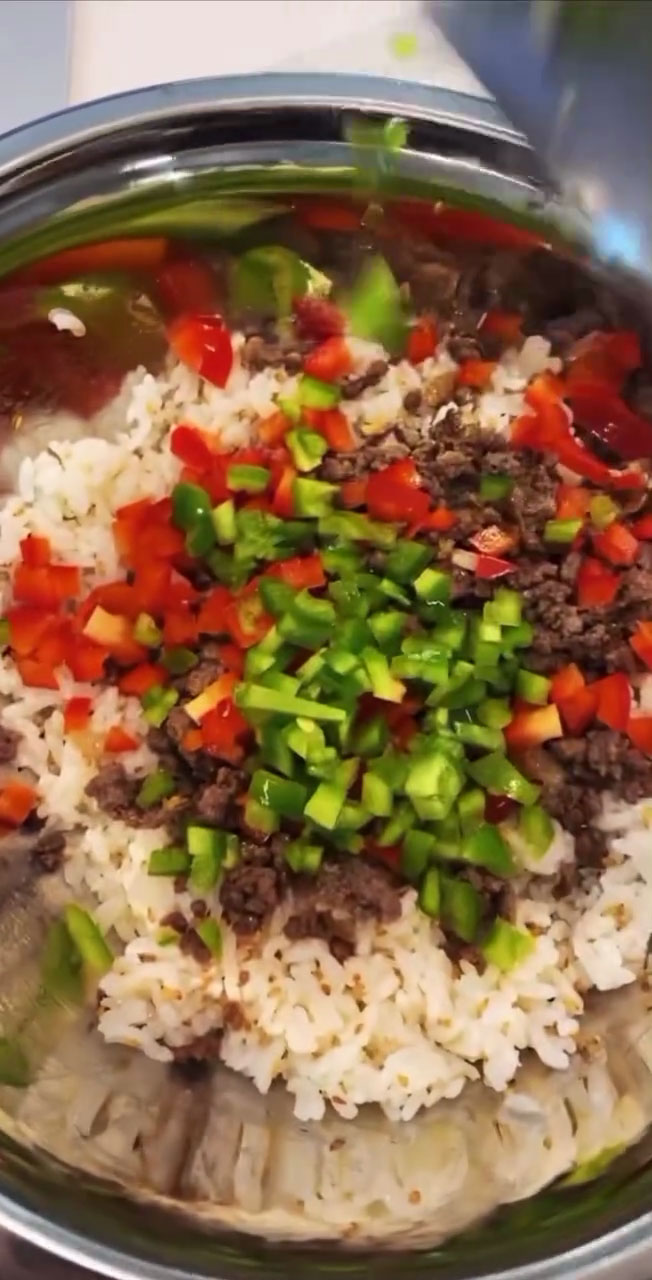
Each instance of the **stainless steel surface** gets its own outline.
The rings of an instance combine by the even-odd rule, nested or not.
[[[431,182],[497,200],[510,208],[566,218],[528,146],[491,103],[379,78],[281,75],[194,82],[160,87],[90,105],[44,120],[0,140],[0,241],[81,200],[151,185],[153,178],[177,184],[217,167],[236,185],[244,169],[288,160],[299,166],[320,166],[331,176],[351,159],[341,131],[346,113],[362,109],[383,115],[402,114],[413,123],[409,150],[397,159],[400,180]],[[378,1274],[462,1277],[489,1275],[498,1280],[554,1280],[558,1277],[646,1280],[652,1268],[652,1217],[649,1184],[634,1176],[615,1185],[598,1209],[575,1192],[576,1213],[562,1213],[556,1200],[544,1212],[543,1223],[526,1220],[517,1204],[505,1212],[498,1223],[429,1253],[394,1253],[381,1249],[343,1255],[335,1249],[295,1250],[232,1234],[212,1237],[153,1203],[145,1207],[127,1199],[114,1185],[83,1177],[0,1134],[0,1223],[32,1243],[102,1274],[133,1280],[190,1280],[194,1277],[296,1276],[334,1276],[343,1270],[359,1280]],[[27,1271],[38,1276],[38,1268],[28,1255]],[[60,1280],[55,1268],[41,1280]]]
[[[70,41],[73,0],[0,0],[0,133],[64,108],[68,100]]]
[[[567,196],[585,210],[591,222],[592,251],[605,262],[616,262],[652,278],[652,221],[650,214],[652,183],[652,151],[648,142],[652,115],[652,6],[648,0],[432,0],[431,15],[513,121],[526,134]]]

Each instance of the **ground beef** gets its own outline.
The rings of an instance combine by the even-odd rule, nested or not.
[[[288,869],[283,857],[283,842],[277,838],[265,845],[246,840],[241,846],[241,860],[235,867],[228,870],[223,877],[220,886],[220,901],[225,919],[237,933],[244,935],[256,932],[272,914],[284,896],[288,881]]]
[[[163,917],[160,922],[161,926],[171,928],[180,934],[184,934],[188,927],[186,919],[180,910],[173,910]]]
[[[294,909],[284,929],[290,938],[320,937],[327,941],[334,955],[340,960],[353,953],[358,925],[371,920],[386,922],[394,920],[400,915],[400,888],[391,873],[380,864],[349,856],[340,858],[330,858],[323,862],[315,877],[298,877],[294,889]]]
[[[550,743],[550,749],[557,760],[567,769],[575,784],[593,790],[607,790],[630,803],[652,794],[652,759],[640,751],[625,735],[607,728],[597,728],[588,731],[582,738],[564,738]]]
[[[197,817],[206,822],[221,825],[228,821],[229,811],[236,797],[248,788],[249,776],[246,772],[229,765],[221,765],[217,768],[213,780],[199,790],[194,796],[194,807]]]
[[[211,959],[211,952],[194,928],[187,927],[181,935],[179,942],[179,948],[182,953],[191,957],[198,963],[203,964],[208,964]]]
[[[5,726],[0,721],[0,764],[7,764],[12,762],[15,758],[19,741],[19,735],[13,730]]]
[[[387,361],[379,359],[372,362],[362,374],[352,374],[345,377],[341,384],[341,392],[344,399],[355,399],[360,396],[362,392],[377,385],[387,372],[389,367]]]
[[[365,475],[369,472],[381,469],[393,462],[409,456],[410,448],[391,434],[381,439],[363,445],[351,454],[327,454],[317,474],[321,479],[333,483],[340,483],[345,480]]]
[[[86,794],[96,800],[100,808],[111,817],[122,820],[128,825],[135,827],[152,828],[167,824],[176,825],[176,821],[187,809],[190,803],[189,795],[182,792],[145,810],[136,803],[136,797],[142,784],[142,779],[130,777],[121,763],[113,762],[102,767],[98,773],[87,785]]]
[[[253,372],[261,372],[270,367],[285,366],[289,372],[299,372],[303,362],[303,356],[300,343],[294,341],[291,346],[272,333],[256,333],[247,338],[242,348],[240,355],[243,366]]]
[[[53,830],[43,832],[34,845],[31,851],[31,859],[37,870],[46,873],[53,873],[59,870],[63,862],[66,844],[66,838],[63,832]]]
[[[188,1044],[176,1047],[172,1050],[175,1063],[181,1063],[204,1062],[219,1059],[221,1050],[222,1034],[221,1029],[214,1029],[196,1038]]]

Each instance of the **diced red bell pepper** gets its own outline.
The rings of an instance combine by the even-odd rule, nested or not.
[[[288,418],[282,412],[277,411],[266,418],[259,420],[256,433],[259,440],[266,446],[273,446],[282,441],[288,430],[291,424]]]
[[[366,502],[367,480],[365,477],[343,481],[340,486],[340,500],[343,506],[350,508],[354,508],[364,506]]]
[[[476,550],[486,555],[493,556],[501,556],[514,549],[515,541],[513,535],[496,525],[491,525],[471,536],[470,541]]]
[[[327,410],[305,410],[304,415],[306,420],[312,428],[324,436],[331,450],[346,453],[353,452],[357,445],[356,436],[348,419],[342,410],[336,408]]]
[[[185,732],[182,739],[183,750],[192,752],[201,750],[203,745],[202,733],[200,728],[196,727],[192,727]]]
[[[224,586],[215,586],[202,600],[197,619],[197,628],[199,633],[218,635],[225,631],[225,611],[232,602],[233,598],[231,592]]]
[[[541,374],[530,383],[525,394],[526,402],[536,411],[535,415],[525,415],[512,424],[511,439],[516,446],[554,452],[561,463],[577,474],[605,488],[627,489],[644,487],[645,477],[638,471],[618,471],[610,468],[593,454],[573,435],[566,411],[561,402],[563,388],[557,379],[548,374]]]
[[[390,209],[393,216],[421,234],[447,240],[464,241],[469,243],[496,247],[515,248],[545,247],[548,243],[539,233],[529,228],[505,222],[476,209],[455,207],[439,201],[433,202],[412,198],[392,202]]]
[[[646,621],[642,620],[637,623],[636,628],[633,634],[630,638],[630,646],[645,665],[652,671],[652,621]]]
[[[406,355],[408,360],[413,364],[421,363],[434,354],[437,346],[438,339],[437,330],[433,320],[424,316],[413,326],[408,335]]]
[[[419,488],[420,477],[416,467],[411,459],[405,459],[370,474],[367,480],[367,506],[370,514],[376,519],[402,522],[422,521],[429,511],[429,499],[425,491]]]
[[[294,514],[294,483],[297,475],[296,469],[288,464],[283,470],[281,477],[277,483],[272,502],[272,508],[275,514],[283,518],[290,519]]]
[[[322,340],[339,335],[344,332],[345,324],[344,316],[334,304],[325,299],[310,295],[294,298],[293,305],[297,330],[301,336],[318,340]]]
[[[81,577],[79,568],[73,565],[51,564],[45,567],[33,567],[22,562],[15,567],[13,577],[13,587],[15,598],[27,604],[51,608],[76,597],[81,590]]]
[[[640,540],[648,540],[652,539],[652,512],[642,516],[632,523],[631,528],[633,534]]]
[[[90,697],[82,696],[74,696],[66,702],[64,709],[64,728],[66,732],[76,732],[86,729],[90,719],[92,708],[92,701]]]
[[[456,523],[457,515],[446,506],[442,504],[426,513],[422,519],[412,523],[408,531],[410,537],[415,536],[419,531],[428,530],[439,532],[447,532]]]
[[[391,732],[392,742],[398,750],[403,751],[408,749],[409,744],[419,731],[418,723],[414,717],[410,715],[404,715],[396,720],[392,727]]]
[[[325,584],[326,579],[320,554],[316,553],[312,555],[300,557],[294,557],[287,560],[273,563],[266,571],[268,575],[277,577],[297,590],[321,587]]]
[[[219,646],[218,655],[220,661],[226,670],[239,678],[242,677],[244,670],[244,654],[240,648],[234,644],[227,643]]]
[[[34,660],[55,669],[66,662],[72,640],[70,619],[62,618],[53,620],[39,640],[31,655]]]
[[[620,521],[614,520],[608,527],[598,533],[593,533],[593,543],[595,550],[612,564],[628,566],[633,564],[637,556],[639,544],[629,528]]]
[[[143,662],[122,674],[118,681],[118,689],[125,694],[140,697],[154,686],[166,683],[168,676],[166,669],[160,664],[148,662]]]
[[[630,409],[620,395],[605,388],[592,389],[582,385],[568,391],[567,397],[572,407],[574,420],[581,426],[589,431],[626,462],[652,456],[652,422]]]
[[[556,514],[558,519],[584,519],[588,513],[593,495],[590,490],[575,485],[561,484],[557,488],[556,503]]]
[[[630,717],[627,727],[627,734],[634,745],[647,754],[652,755],[652,715],[639,715]]]
[[[105,752],[113,754],[118,754],[135,750],[139,747],[140,743],[139,739],[125,730],[121,725],[113,725],[108,730],[104,740],[103,748]]]
[[[513,345],[520,345],[523,339],[522,330],[523,316],[516,312],[510,312],[497,309],[492,309],[487,312],[479,326],[480,332],[499,338],[506,344]]]
[[[508,796],[500,795],[495,795],[489,792],[485,795],[485,801],[484,820],[488,822],[496,825],[508,819],[518,808],[517,803]]]
[[[551,678],[550,698],[557,706],[563,699],[571,697],[586,687],[586,681],[577,664],[571,663],[558,670]]]
[[[163,635],[164,643],[169,646],[192,646],[197,641],[199,630],[197,617],[188,606],[179,606],[165,614],[163,625]]]
[[[51,614],[42,609],[24,605],[18,605],[10,608],[7,612],[7,619],[9,623],[9,637],[12,650],[20,656],[27,656],[32,653],[54,618]]]
[[[77,278],[81,275],[101,273],[109,271],[140,272],[150,272],[162,262],[168,250],[168,241],[161,237],[128,238],[107,240],[94,244],[83,245],[58,252],[22,268],[13,279],[39,284],[56,283]]]
[[[338,198],[320,197],[297,198],[294,211],[297,221],[315,230],[338,231],[350,231],[360,229],[363,210]]]
[[[635,331],[622,331],[610,332],[594,331],[577,340],[569,354],[566,378],[569,392],[579,387],[603,391],[620,391],[628,375],[641,366],[642,356],[639,338]]]
[[[22,681],[25,686],[30,687],[53,689],[58,689],[59,684],[52,665],[28,657],[16,658],[16,664]]]
[[[490,579],[500,577],[514,571],[516,567],[514,563],[502,558],[457,548],[452,552],[451,560],[456,566],[474,574],[478,577],[484,579]]]
[[[213,454],[203,434],[197,427],[187,424],[181,424],[173,429],[170,439],[170,450],[185,465],[201,473],[210,466]]]
[[[582,734],[595,717],[598,705],[598,692],[594,685],[587,685],[578,689],[570,695],[555,700],[559,708],[564,723],[570,732],[575,735]]]
[[[50,564],[51,558],[51,548],[49,538],[34,534],[30,534],[20,541],[21,556],[23,563],[34,568],[41,568]]]
[[[244,649],[248,648],[262,640],[273,624],[273,619],[265,611],[261,600],[257,593],[243,596],[229,604],[225,610],[222,624],[235,643]]]
[[[350,373],[353,367],[353,361],[349,347],[345,339],[340,336],[333,336],[328,338],[305,357],[303,368],[306,374],[326,382],[333,381]]]
[[[458,369],[457,379],[459,384],[480,390],[486,389],[497,366],[495,361],[487,361],[479,359],[470,359],[463,362]]]
[[[620,583],[620,575],[614,572],[602,562],[592,557],[583,558],[576,580],[578,603],[581,608],[594,608],[612,603],[616,596]]]
[[[383,863],[393,870],[398,870],[400,864],[402,852],[401,845],[397,844],[383,846],[376,840],[371,837],[367,837],[364,846],[367,855]]]
[[[175,316],[185,313],[211,314],[217,303],[217,284],[215,275],[208,262],[197,258],[181,257],[166,261],[156,273],[155,282],[158,296],[166,313]]]
[[[617,672],[595,682],[591,687],[597,695],[598,700],[596,714],[597,718],[614,730],[625,732],[630,717],[632,698],[632,692],[629,680],[624,672]]]
[[[194,370],[202,377],[218,387],[225,387],[233,364],[233,352],[230,334],[219,314],[184,314],[168,325],[168,340],[177,358]]]
[[[16,827],[21,825],[38,804],[38,792],[31,786],[17,778],[6,781],[0,787],[0,822]]]
[[[223,701],[202,718],[200,730],[202,744],[210,753],[234,763],[238,762],[243,757],[243,748],[238,739],[250,733],[250,726],[230,698]]]
[[[104,666],[110,655],[109,650],[103,646],[77,638],[66,658],[66,664],[76,681],[91,683],[100,680],[104,677]]]
[[[518,711],[505,730],[505,738],[509,747],[516,748],[538,745],[546,741],[564,736],[558,709],[553,702],[545,706],[523,711]]]

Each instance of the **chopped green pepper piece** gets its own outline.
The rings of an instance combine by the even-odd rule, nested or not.
[[[392,846],[400,842],[415,823],[415,813],[411,804],[406,801],[401,801],[395,807],[387,822],[383,827],[378,837],[378,844],[382,847]]]
[[[421,910],[430,917],[435,918],[439,917],[441,905],[441,888],[440,873],[436,867],[430,867],[423,876],[419,889],[418,900]]]
[[[620,513],[620,508],[608,494],[599,494],[591,499],[589,510],[590,517],[593,524],[599,529],[605,529],[617,518]]]
[[[336,616],[333,604],[328,600],[311,595],[309,590],[305,589],[295,594],[291,607],[278,622],[278,630],[283,639],[302,648],[318,648],[329,639],[335,630]]]
[[[346,800],[341,810],[336,824],[338,829],[357,830],[368,824],[373,816],[361,802]]]
[[[286,433],[285,442],[291,454],[297,470],[301,472],[310,472],[318,467],[327,449],[327,444],[325,438],[316,432],[307,429],[297,428]]]
[[[619,1142],[606,1147],[576,1165],[557,1185],[566,1186],[577,1186],[593,1180],[600,1176],[627,1148],[626,1142]]]
[[[308,265],[293,251],[281,245],[263,245],[249,249],[238,258],[234,265],[231,277],[232,302],[236,311],[249,310],[265,314],[272,313],[282,318],[291,315],[293,299],[305,293],[310,274]]]
[[[457,660],[453,666],[446,684],[434,690],[428,697],[427,706],[438,706],[443,702],[450,708],[450,698],[471,683],[474,673],[474,668],[473,664],[463,660]]]
[[[247,579],[253,566],[241,565],[236,564],[233,556],[222,549],[215,547],[209,553],[206,559],[210,571],[218,581],[231,588],[241,587]]]
[[[258,769],[252,775],[249,795],[265,809],[271,809],[275,814],[291,818],[300,817],[304,810],[308,793],[306,787],[301,783],[278,776],[262,769]]]
[[[211,516],[216,537],[219,545],[231,545],[235,543],[237,534],[235,505],[232,499],[228,499],[213,508]]]
[[[284,582],[279,578],[270,574],[262,576],[258,584],[258,591],[266,611],[276,618],[280,618],[291,608],[297,592],[288,584]]]
[[[169,926],[165,926],[159,930],[156,936],[156,940],[159,946],[167,947],[179,943],[181,935],[178,931]]]
[[[506,727],[514,716],[509,703],[506,699],[488,698],[478,705],[476,712],[478,720],[489,728],[500,729]]]
[[[341,400],[341,389],[336,383],[326,382],[307,374],[302,374],[299,380],[298,389],[298,396],[300,404],[305,408],[320,409],[329,409],[335,407]]]
[[[482,952],[488,963],[493,964],[503,973],[508,973],[524,961],[533,952],[535,945],[535,939],[529,931],[518,928],[499,916],[493,923],[487,937],[482,946]]]
[[[483,609],[483,618],[486,622],[496,624],[502,627],[516,627],[520,625],[522,617],[522,599],[519,593],[511,588],[499,587],[495,592],[492,600],[486,602]]]
[[[41,965],[41,972],[44,991],[48,996],[65,1005],[82,1003],[84,996],[84,979],[81,957],[63,920],[56,920],[50,926],[46,935]]]
[[[424,657],[399,655],[392,658],[391,671],[393,675],[402,679],[416,679],[428,684],[443,685],[447,682],[449,673],[448,663],[445,659],[435,660],[429,660]]]
[[[385,566],[385,571],[389,577],[400,583],[408,584],[413,583],[432,559],[434,554],[434,549],[426,544],[405,539],[399,539],[389,552]]]
[[[369,612],[371,605],[371,601],[368,596],[354,579],[350,579],[331,581],[328,585],[328,592],[340,615],[347,618],[365,618]]]
[[[375,773],[368,771],[364,775],[362,783],[362,803],[368,813],[375,817],[389,817],[392,811],[393,803],[393,794],[388,784]]]
[[[385,576],[378,581],[378,590],[387,598],[406,607],[410,606],[410,599],[407,593],[395,583]]]
[[[298,477],[293,482],[293,499],[295,513],[302,517],[322,520],[328,517],[332,509],[334,498],[338,491],[338,486],[310,478]]]
[[[488,751],[504,749],[504,736],[500,730],[466,721],[457,721],[454,726],[454,732],[461,741],[469,746]]]
[[[344,721],[347,715],[344,709],[299,697],[283,694],[260,685],[245,684],[237,686],[235,692],[235,702],[241,711],[266,711],[289,716],[301,716],[324,722],[329,721],[336,723]]]
[[[224,832],[205,827],[192,826],[187,829],[187,847],[192,859],[190,870],[190,883],[193,889],[200,893],[210,892],[215,886],[219,878],[226,847],[226,836]]]
[[[302,415],[301,406],[296,395],[292,397],[278,395],[276,402],[281,411],[292,424],[297,425],[300,423]]]
[[[484,867],[498,876],[510,876],[515,872],[515,866],[511,851],[503,839],[498,828],[491,823],[483,822],[471,832],[465,836],[462,842],[462,856],[464,860]]]
[[[450,597],[452,579],[451,574],[439,569],[429,567],[424,569],[414,581],[413,585],[416,595],[426,604],[447,603]]]
[[[374,695],[382,700],[400,704],[405,694],[405,686],[392,676],[386,656],[379,650],[368,647],[361,652],[361,659],[369,677]]]
[[[554,838],[555,831],[553,822],[549,814],[540,805],[536,804],[522,809],[519,816],[519,832],[536,857],[542,857],[547,851]]]
[[[325,572],[329,575],[337,575],[343,577],[354,575],[361,569],[362,559],[360,551],[354,545],[344,545],[342,546],[325,549],[321,552],[322,560]]]
[[[386,610],[375,613],[369,620],[368,626],[372,633],[376,644],[385,654],[394,654],[398,652],[402,635],[408,621],[408,614],[397,610]]]
[[[544,540],[549,543],[564,544],[571,543],[575,538],[582,528],[584,522],[580,519],[553,519],[546,522],[544,529]]]
[[[318,527],[319,535],[325,538],[341,538],[347,541],[362,541],[383,549],[390,548],[397,539],[396,526],[389,523],[373,520],[361,513],[350,511],[337,511],[321,516]],[[296,480],[295,487],[302,481]]]
[[[187,531],[185,542],[186,551],[192,556],[206,556],[214,546],[216,541],[216,535],[212,515],[203,514],[198,520],[191,530]]]
[[[251,494],[258,494],[264,492],[270,482],[271,474],[268,468],[252,464],[241,463],[231,465],[227,470],[227,487],[234,492],[245,492]]]
[[[484,821],[485,807],[485,793],[479,788],[470,788],[459,796],[457,810],[462,830],[465,834],[476,829]]]
[[[151,687],[141,698],[141,704],[143,708],[144,717],[153,727],[160,727],[164,722],[169,712],[179,700],[179,694],[177,690],[157,685]]]
[[[509,627],[503,632],[502,641],[504,649],[527,648],[531,646],[534,635],[534,630],[531,623],[524,621],[515,626]]]
[[[261,804],[250,795],[247,800],[244,811],[245,825],[253,830],[267,835],[272,834],[278,830],[280,825],[280,819],[278,814]]]
[[[308,683],[316,678],[319,674],[325,663],[325,658],[323,652],[319,651],[310,656],[297,670],[296,674],[299,679],[301,684]]]
[[[201,487],[191,483],[184,482],[176,485],[172,491],[172,519],[174,524],[185,532],[189,532],[196,527],[203,517],[211,517],[212,507],[210,496],[206,490]]]
[[[469,944],[474,942],[484,910],[484,904],[481,894],[465,879],[442,875],[441,881],[442,901],[442,917],[445,927]]]
[[[232,869],[240,860],[240,843],[238,837],[232,833],[227,833],[225,844],[225,853],[223,861],[224,870]]]
[[[401,858],[401,871],[405,878],[414,883],[419,881],[435,851],[435,836],[428,832],[414,828],[406,833],[403,842]]]
[[[220,959],[222,952],[222,937],[220,927],[217,921],[211,917],[207,917],[197,921],[194,926],[196,932],[213,957],[216,959]]]
[[[295,771],[295,760],[284,728],[275,720],[271,720],[264,724],[260,732],[261,756],[266,765],[287,777],[291,778]]]
[[[170,846],[154,849],[150,855],[148,866],[148,874],[152,876],[174,876],[184,874],[190,870],[191,862],[190,856],[187,850],[181,846]]]
[[[351,330],[357,337],[378,342],[394,356],[403,352],[407,336],[407,324],[400,288],[387,263],[381,256],[377,255],[366,261],[346,305]]]
[[[537,673],[520,668],[516,677],[516,694],[527,702],[537,705],[545,705],[548,701],[552,681]]]
[[[445,819],[437,824],[434,837],[435,841],[435,849],[434,856],[439,859],[449,860],[461,858],[461,843],[462,837],[460,821],[458,815],[455,811],[451,811]]]
[[[489,502],[493,502],[500,501],[510,496],[514,485],[514,481],[509,475],[497,473],[483,475],[480,480],[479,493],[482,499]]]
[[[445,818],[451,809],[464,784],[464,775],[457,763],[441,750],[435,750],[428,754],[417,757],[410,766],[405,784],[405,791],[413,802],[418,814],[428,820],[436,821]]]
[[[73,903],[67,905],[64,911],[64,922],[70,936],[79,953],[84,967],[101,977],[111,967],[114,957],[95,921],[89,913],[78,905]]]
[[[346,760],[336,767],[333,777],[320,783],[304,808],[304,816],[329,831],[335,827],[346,799],[347,792],[357,774],[358,760]]]
[[[17,1088],[25,1088],[30,1084],[31,1078],[30,1066],[26,1055],[21,1045],[15,1040],[0,1036],[0,1084]]]
[[[521,774],[502,752],[496,751],[467,765],[467,773],[477,784],[496,794],[503,794],[523,805],[534,805],[539,797],[541,788],[531,782]]]
[[[136,796],[136,804],[141,808],[146,809],[154,806],[164,799],[173,795],[176,789],[175,779],[169,771],[161,768],[146,777],[143,782]]]
[[[320,726],[312,720],[300,717],[294,722],[286,726],[283,731],[283,736],[289,748],[302,759],[307,760],[323,751],[326,744],[324,733]]]
[[[148,648],[156,648],[160,645],[162,638],[162,632],[151,615],[146,613],[140,613],[137,618],[133,630],[133,637],[136,642]]]
[[[357,726],[353,736],[353,750],[356,755],[364,757],[370,757],[378,755],[383,751],[389,739],[389,729],[385,715],[375,715],[364,721]]]
[[[284,851],[284,856],[288,864],[295,873],[316,874],[320,867],[323,855],[323,848],[304,839],[298,839],[287,844]]]
[[[474,705],[485,700],[487,689],[486,682],[476,678],[466,679],[461,687],[444,692],[443,705],[450,709],[463,709]],[[432,698],[430,694],[428,701]]]
[[[375,774],[382,778],[395,791],[403,790],[409,767],[409,761],[406,755],[391,748],[380,757],[371,761],[368,767]]]

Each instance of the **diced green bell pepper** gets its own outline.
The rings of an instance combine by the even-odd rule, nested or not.
[[[495,474],[483,474],[480,480],[479,494],[482,499],[488,502],[498,502],[503,500],[510,496],[514,485],[514,481],[509,475],[497,473]]]
[[[322,538],[340,538],[346,541],[365,542],[382,549],[391,547],[396,540],[397,534],[395,525],[373,520],[361,513],[350,511],[339,511],[323,515],[319,518],[318,532]],[[295,486],[301,482],[297,479]]]
[[[385,716],[380,714],[363,721],[357,726],[354,733],[352,745],[355,754],[366,758],[380,755],[389,741],[389,728]]]
[[[548,701],[551,685],[551,681],[538,673],[532,672],[521,668],[517,673],[516,682],[516,694],[529,703],[537,705],[545,705]]]
[[[284,817],[295,818],[302,816],[308,795],[308,789],[300,782],[280,777],[264,769],[257,769],[252,776],[249,795],[263,808],[272,810],[276,814]]]
[[[457,810],[462,831],[466,834],[473,831],[484,821],[485,809],[485,792],[479,788],[471,788],[460,794],[457,805]]]
[[[454,732],[465,745],[488,751],[504,750],[504,736],[500,730],[466,721],[457,721],[454,726]]]
[[[415,883],[419,881],[435,851],[436,842],[434,834],[414,828],[406,833],[403,841],[400,868],[402,873],[410,882]]]
[[[307,374],[302,374],[299,380],[298,389],[298,398],[301,405],[306,408],[322,410],[333,408],[341,401],[341,389],[336,383],[326,382]]]
[[[493,923],[481,949],[487,962],[494,965],[503,973],[508,973],[524,961],[534,951],[535,939],[529,931],[518,928],[499,916]]]
[[[206,490],[199,486],[188,482],[183,482],[176,485],[172,491],[172,520],[175,526],[187,533],[196,527],[203,517],[211,518],[212,506],[210,496]]]
[[[385,610],[373,614],[369,619],[368,627],[373,634],[373,638],[380,651],[390,655],[397,653],[400,647],[401,638],[408,621],[408,615],[402,611],[394,610]]]
[[[336,826],[342,809],[345,803],[348,790],[352,784],[357,772],[358,760],[345,760],[337,767],[332,778],[321,782],[306,804],[303,811],[306,818],[326,829],[331,830]]]
[[[362,650],[361,659],[369,677],[374,695],[381,700],[397,703],[401,702],[405,694],[405,686],[392,676],[386,656],[378,649],[367,647]]]
[[[400,842],[415,822],[415,811],[411,804],[405,800],[396,804],[392,813],[378,835],[378,844],[382,847],[391,846]]]
[[[495,751],[467,765],[467,772],[476,783],[492,793],[505,795],[523,805],[533,805],[538,800],[541,788],[524,777],[501,751]]]
[[[265,806],[249,795],[244,810],[244,818],[246,826],[262,834],[267,835],[275,833],[280,828],[280,818],[278,814]]]
[[[145,809],[150,808],[174,794],[176,787],[175,779],[168,770],[160,768],[145,778],[136,796],[136,804],[141,808]]]
[[[104,975],[113,964],[113,954],[96,922],[88,912],[77,904],[71,903],[65,907],[63,917],[65,926],[81,958],[84,969],[99,977]]]
[[[206,917],[195,922],[195,930],[201,940],[215,959],[220,959],[222,952],[222,936],[219,924],[213,917]]]
[[[385,781],[373,772],[367,771],[364,775],[362,783],[362,803],[369,814],[375,817],[389,817],[392,811],[393,803],[393,794],[391,789]]]
[[[492,600],[486,602],[483,609],[483,617],[485,621],[497,624],[502,627],[516,627],[520,625],[522,618],[522,598],[518,592],[510,588],[504,587],[498,587],[495,592]]]
[[[323,855],[323,847],[312,843],[305,839],[297,839],[287,844],[284,850],[284,857],[290,867],[295,873],[310,874],[316,874],[320,867]]]
[[[151,615],[146,613],[140,613],[137,618],[133,630],[133,637],[136,642],[148,648],[157,648],[161,644],[162,638],[162,632]]]
[[[546,522],[544,529],[544,540],[549,543],[562,545],[572,543],[583,526],[583,519],[553,519]]]
[[[385,571],[388,577],[400,583],[408,584],[413,583],[433,558],[434,552],[433,548],[424,543],[403,539],[399,539],[389,552],[385,566]]]
[[[507,877],[513,874],[516,869],[511,851],[501,835],[498,827],[490,823],[483,822],[462,839],[462,856],[464,860],[483,867],[500,877]]]
[[[297,470],[304,473],[314,470],[318,467],[327,449],[326,439],[318,433],[307,429],[296,428],[286,433],[285,442],[290,452]]]
[[[539,803],[531,806],[522,808],[519,815],[519,832],[536,857],[541,857],[546,853],[554,838],[555,831],[552,819]]]
[[[236,540],[237,533],[235,504],[232,499],[227,499],[212,509],[212,520],[215,533],[218,543],[223,546],[232,545]]]
[[[421,910],[431,918],[439,918],[441,906],[441,883],[439,870],[435,867],[429,867],[424,874],[419,887],[418,900]]]
[[[431,567],[426,567],[413,582],[414,591],[419,599],[426,605],[447,603],[450,597],[452,579],[451,574],[443,570]]]
[[[297,515],[305,518],[321,520],[328,518],[333,506],[333,501],[339,489],[336,485],[306,477],[297,477],[293,483],[293,496],[294,510]]]
[[[441,876],[442,918],[445,927],[467,943],[472,944],[476,938],[485,907],[481,894],[466,879],[443,875]]]
[[[503,729],[514,717],[509,703],[506,699],[492,698],[487,698],[477,706],[476,715],[481,724],[493,729]]]
[[[187,873],[191,865],[191,860],[188,852],[183,846],[168,846],[155,849],[151,852],[148,864],[148,874],[152,876],[174,876]]]
[[[346,305],[351,331],[358,337],[378,342],[394,356],[403,352],[407,337],[407,322],[400,288],[385,259],[378,255],[366,260]]]
[[[360,570],[362,563],[362,557],[358,548],[352,545],[345,545],[325,549],[321,552],[322,560],[325,572],[331,576],[348,577],[354,575]]]

